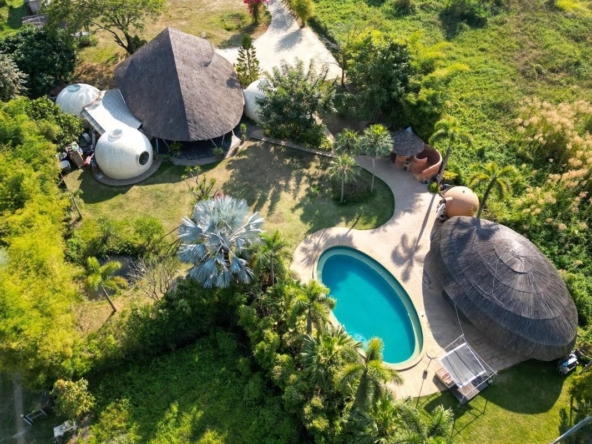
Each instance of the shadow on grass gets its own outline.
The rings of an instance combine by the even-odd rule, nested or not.
[[[88,169],[82,172],[79,178],[80,183],[79,188],[82,192],[82,199],[87,204],[93,204],[103,202],[118,196],[126,194],[131,188],[164,183],[175,183],[182,180],[181,176],[184,175],[185,167],[175,166],[169,163],[163,163],[156,173],[141,183],[129,186],[115,187],[102,184],[96,180]]]
[[[12,29],[20,29],[22,26],[22,18],[26,16],[31,15],[25,3],[24,2],[21,6],[17,7],[10,6],[8,10],[8,14],[7,21],[8,27]]]
[[[460,34],[464,29],[473,29],[484,28],[487,24],[487,19],[482,17],[474,16],[457,16],[445,10],[440,13],[439,18],[447,40],[452,40]]]
[[[485,416],[495,417],[499,415],[500,410],[520,414],[538,414],[546,412],[552,408],[560,396],[566,379],[556,372],[555,363],[551,363],[529,360],[499,373],[493,384],[482,392],[479,396],[463,406],[459,406],[457,400],[448,392],[434,395],[424,400],[420,405],[427,411],[431,411],[437,406],[442,404],[446,407],[452,407],[457,421],[456,432],[458,433],[471,423]]]
[[[228,162],[227,169],[232,173],[229,179],[222,187],[222,191],[226,194],[246,200],[249,206],[253,206],[255,211],[260,211],[266,206],[268,210],[268,216],[273,214],[281,198],[282,193],[287,193],[296,198],[309,175],[308,171],[315,159],[314,157],[308,154],[269,145],[259,143],[251,146],[247,149],[241,151]]]

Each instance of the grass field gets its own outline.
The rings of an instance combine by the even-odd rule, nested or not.
[[[327,159],[283,148],[257,143],[248,143],[237,155],[211,167],[204,173],[207,177],[216,179],[216,188],[228,195],[246,200],[253,211],[258,211],[265,219],[265,231],[279,230],[293,249],[308,235],[320,229],[335,226],[344,226],[360,229],[371,229],[382,225],[392,216],[394,199],[392,193],[386,184],[377,179],[374,193],[370,199],[362,203],[340,205],[332,199],[330,185],[323,170],[329,165]],[[111,217],[116,219],[144,215],[154,216],[162,221],[167,231],[177,227],[182,217],[190,214],[193,202],[186,183],[182,179],[184,168],[164,163],[156,174],[141,184],[130,187],[109,187],[97,183],[87,171],[77,170],[65,178],[70,189],[83,189],[82,199],[85,203],[82,212],[85,218]],[[368,183],[371,175],[364,171],[361,180]]]

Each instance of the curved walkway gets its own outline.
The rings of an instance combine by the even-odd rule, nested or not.
[[[444,348],[462,333],[454,311],[441,295],[442,290],[438,283],[431,279],[428,267],[424,268],[424,260],[430,248],[430,233],[436,218],[435,210],[439,200],[438,196],[428,192],[427,187],[414,179],[413,175],[396,167],[387,159],[376,159],[376,175],[390,186],[395,198],[395,212],[389,221],[380,227],[372,230],[358,230],[338,227],[321,230],[306,238],[296,249],[291,268],[305,282],[313,278],[318,258],[325,249],[339,245],[353,247],[369,255],[379,262],[397,278],[412,299],[424,327],[424,349],[426,353],[418,364],[411,368],[399,372],[405,381],[404,385],[392,389],[401,397],[432,394],[445,388],[435,382],[434,374],[439,364],[431,361],[430,357],[440,357]],[[470,325],[463,323],[462,328],[469,343],[493,369],[500,370],[520,362],[523,358],[486,341],[485,337]],[[372,171],[372,159],[361,155],[357,160],[361,167]],[[428,372],[425,380],[423,373],[427,368]]]
[[[302,59],[307,66],[313,59],[316,63],[317,68],[325,66],[328,70],[328,78],[332,79],[341,77],[341,71],[334,57],[310,28],[301,28],[284,4],[282,0],[269,0],[268,9],[272,17],[270,25],[266,32],[254,42],[257,55],[262,71],[270,71],[274,66],[278,66],[281,59],[293,65],[296,58]],[[216,51],[232,63],[236,63],[238,55],[238,48],[216,49]]]

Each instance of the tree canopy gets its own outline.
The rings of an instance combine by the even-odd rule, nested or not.
[[[24,93],[26,90],[24,85],[26,81],[26,75],[21,72],[10,56],[4,54],[0,54],[0,100],[5,102],[10,100],[19,94]]]

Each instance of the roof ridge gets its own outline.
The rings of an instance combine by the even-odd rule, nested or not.
[[[175,73],[175,77],[177,85],[180,91],[180,95],[182,103],[182,108],[185,120],[187,121],[188,118],[187,113],[187,109],[185,97],[185,92],[183,87],[184,83],[180,81],[179,74],[179,70],[177,66],[177,52],[175,47],[176,45],[171,35],[171,31],[178,33],[183,33],[176,28],[168,26],[166,29],[173,58],[173,65]],[[187,130],[187,137],[191,137],[190,131],[188,127]]]

